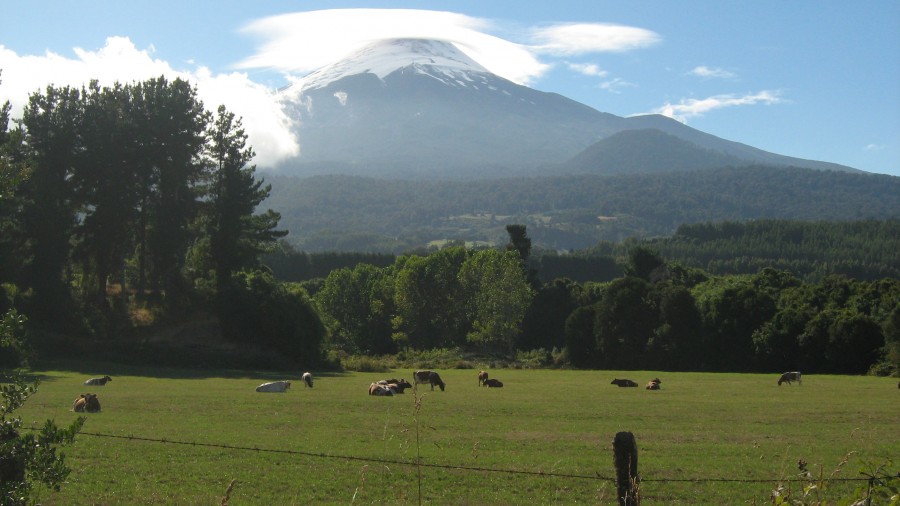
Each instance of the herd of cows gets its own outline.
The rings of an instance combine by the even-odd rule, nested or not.
[[[368,390],[369,395],[378,396],[391,396],[404,393],[405,389],[421,384],[430,385],[432,392],[437,385],[441,391],[445,391],[446,385],[437,371],[419,370],[413,373],[413,384],[406,380],[393,378],[381,380],[371,383]],[[98,412],[102,409],[96,394],[90,393],[85,393],[76,398],[73,407],[74,412]],[[290,389],[291,382],[286,380],[263,383],[256,387],[256,392],[282,393]],[[479,371],[478,376],[478,385],[493,388],[504,387],[503,383],[495,378],[489,378],[488,371]],[[790,385],[795,381],[802,386],[802,374],[798,370],[781,374],[777,383],[780,387],[784,383]],[[83,385],[96,386],[104,386],[113,379],[109,376],[87,379]],[[620,387],[638,387],[638,383],[632,380],[615,378],[610,384]],[[310,372],[306,372],[301,375],[301,380],[307,388],[313,388],[313,377]],[[644,386],[648,390],[660,390],[661,380],[655,377]]]

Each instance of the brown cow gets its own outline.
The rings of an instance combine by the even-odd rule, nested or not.
[[[96,394],[89,393],[85,394],[81,394],[79,398],[76,399],[73,405],[73,410],[76,412],[86,412],[95,413],[101,410],[100,404]]]
[[[658,379],[654,379],[647,383],[646,388],[648,390],[660,390],[660,385],[661,381]]]
[[[793,381],[797,381],[802,386],[801,372],[796,371],[794,372],[786,372],[782,374],[778,381],[779,387],[783,382],[787,382],[790,386]]]
[[[437,372],[425,370],[414,371],[414,382],[416,385],[422,383],[422,384],[427,383],[431,385],[431,389],[433,392],[435,384],[440,387],[441,391],[445,391],[445,383]]]
[[[616,378],[610,383],[621,387],[637,387],[638,385],[637,383],[629,379],[620,379]]]
[[[395,394],[403,394],[406,388],[412,388],[413,385],[404,379],[399,380],[395,380],[388,383],[377,382],[380,384],[386,386]]]
[[[478,375],[478,382],[479,386],[483,386],[484,382],[489,379],[489,375],[488,372],[484,371],[480,371]]]
[[[486,381],[485,379],[483,386],[492,387],[503,387],[503,383],[500,381],[496,379],[487,379]]]

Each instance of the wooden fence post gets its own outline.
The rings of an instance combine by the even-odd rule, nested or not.
[[[617,432],[613,443],[614,457],[614,463],[616,471],[617,491],[618,505],[623,506],[639,506],[639,499],[638,474],[637,469],[638,463],[637,446],[634,436],[631,432]]]

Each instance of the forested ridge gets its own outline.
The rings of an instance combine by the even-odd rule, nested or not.
[[[8,102],[0,111],[0,313],[26,326],[39,357],[77,356],[90,348],[93,358],[151,364],[340,368],[355,357],[400,356],[444,350],[542,367],[734,371],[803,369],[811,372],[891,374],[900,364],[900,282],[897,277],[897,177],[758,167],[644,176],[541,178],[451,183],[386,181],[336,176],[302,180],[295,188],[258,177],[241,122],[223,107],[209,112],[186,81],[159,78],[125,85],[48,88],[32,94],[21,118],[10,123]],[[287,242],[286,230],[315,232],[351,246],[358,237],[406,248],[396,254],[373,247],[313,254]],[[535,239],[578,237],[588,244],[583,250],[561,253]],[[26,348],[0,347],[0,362],[17,364]],[[266,206],[291,201],[294,224]],[[628,236],[628,241],[598,242],[587,230]],[[157,343],[161,330],[190,325],[191,332],[169,332],[165,343]],[[783,213],[795,213],[791,220],[773,219]]]
[[[647,174],[601,176],[595,175],[500,179],[473,181],[413,181],[374,179],[351,176],[319,176],[301,179],[271,175],[266,178],[274,186],[266,205],[282,214],[282,226],[291,231],[288,241],[304,252],[333,250],[400,253],[439,240],[484,241],[499,245],[505,240],[504,223],[525,223],[537,248],[567,250],[588,248],[600,241],[621,241],[630,237],[671,236],[681,225],[711,222],[774,219],[806,221],[851,221],[900,218],[900,178],[885,175],[822,171],[794,168],[756,166]]]

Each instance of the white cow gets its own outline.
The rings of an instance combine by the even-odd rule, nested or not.
[[[304,372],[301,378],[304,383],[306,387],[311,388],[313,387],[313,377],[311,373],[309,372]]]
[[[276,392],[280,393],[285,392],[290,388],[291,384],[289,381],[276,381],[274,382],[264,383],[256,387],[256,392]]]

